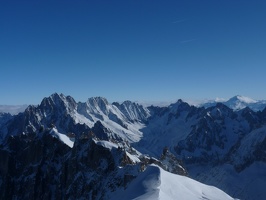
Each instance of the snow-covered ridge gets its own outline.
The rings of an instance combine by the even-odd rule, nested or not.
[[[50,134],[57,138],[64,143],[70,147],[73,148],[74,144],[74,141],[72,140],[67,136],[65,134],[59,133],[57,129],[56,128],[52,128],[50,132]]]
[[[227,100],[223,98],[217,98],[214,100],[193,101],[188,99],[186,102],[187,102],[191,105],[208,107],[216,105],[218,103],[222,103],[226,105],[234,110],[239,110],[244,108],[248,106],[249,107],[253,110],[255,111],[262,110],[266,107],[266,100],[255,100],[249,97],[238,95],[235,96]],[[121,103],[121,105],[123,105],[127,104],[127,102],[133,103],[138,105],[142,105],[144,109],[150,106],[166,107],[175,102],[173,101],[137,101],[133,102],[128,100]],[[20,113],[18,112],[23,112],[29,106],[27,105],[0,105],[0,112],[9,113],[13,115]],[[112,103],[109,103],[107,99],[103,97],[92,97],[88,99],[87,104],[91,104],[91,105],[97,107],[102,110],[105,105],[109,105],[113,104],[115,105],[120,104],[116,102]],[[67,102],[67,98],[68,99],[72,98],[72,100],[74,100],[73,98],[69,96],[65,96],[62,94],[53,93],[49,98],[53,99],[53,102],[57,101],[55,99],[61,98],[65,102]],[[44,98],[44,100],[46,99],[48,98]]]
[[[167,172],[159,167],[155,165],[150,165],[146,170],[130,183],[125,190],[121,190],[116,192],[110,200],[121,199],[126,199],[149,200],[174,200],[178,199],[193,200],[209,199],[214,200],[232,200],[234,199],[222,191],[215,187],[206,185],[184,176],[177,175]]]
[[[248,104],[252,103],[256,103],[259,101],[250,98],[248,97],[238,95],[234,97],[236,99],[240,101]]]
[[[19,125],[23,132],[34,132],[42,126],[45,128],[56,127],[59,133],[66,134],[66,135],[70,133],[79,134],[76,129],[76,125],[82,126],[83,131],[94,128],[95,124],[102,124],[105,130],[105,138],[123,140],[131,142],[136,142],[140,140],[142,136],[142,132],[140,131],[145,125],[146,121],[150,115],[149,110],[142,106],[133,102],[126,101],[121,104],[117,103],[110,104],[104,97],[95,97],[89,98],[85,103],[79,102],[78,103],[71,97],[55,93],[50,96],[43,99],[40,105],[34,106],[29,106],[24,113],[17,117],[17,122],[10,122],[16,127]],[[13,134],[17,134],[18,131],[7,133],[7,130],[3,130],[3,135]]]

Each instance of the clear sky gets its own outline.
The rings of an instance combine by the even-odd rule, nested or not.
[[[110,102],[127,100],[152,101],[172,101],[180,98],[195,100],[201,99],[228,98],[238,94],[257,99],[266,99],[266,0],[132,0],[31,0],[0,0],[0,7],[0,104],[39,104],[43,98],[55,92],[71,95],[77,101],[86,101],[88,97],[97,96],[106,97]]]

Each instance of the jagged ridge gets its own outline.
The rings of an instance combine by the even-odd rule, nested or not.
[[[8,139],[10,135],[28,135],[33,137],[38,133],[55,127],[59,132],[73,138],[88,137],[92,134],[97,138],[114,143],[124,143],[130,146],[130,144],[142,153],[147,153],[158,158],[166,146],[179,160],[183,160],[188,169],[193,171],[194,166],[212,166],[223,167],[226,163],[233,167],[233,173],[244,173],[250,168],[257,166],[258,162],[265,163],[265,156],[262,150],[265,146],[266,114],[266,109],[256,112],[248,108],[236,111],[221,103],[215,105],[207,108],[192,106],[180,100],[173,104],[167,107],[155,107],[153,106],[146,108],[130,101],[126,101],[120,104],[116,103],[110,104],[105,98],[99,97],[90,98],[86,103],[77,102],[71,97],[56,93],[44,99],[39,106],[29,106],[25,112],[9,118],[0,126],[0,130],[2,138],[2,143]],[[220,186],[231,194],[239,193],[239,197],[245,198],[248,194],[244,194],[227,187],[220,182],[214,181],[213,184]],[[198,171],[191,173],[192,177],[197,178],[202,181],[209,181],[209,179],[203,179],[198,174],[202,172]],[[246,187],[244,180],[240,184],[238,190]],[[263,194],[264,190],[259,190],[257,193]],[[245,147],[249,150],[244,151]]]

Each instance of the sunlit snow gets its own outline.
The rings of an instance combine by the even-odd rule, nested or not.
[[[150,165],[146,170],[130,183],[128,187],[124,190],[118,191],[112,195],[112,200],[121,199],[149,200],[175,200],[179,199],[186,200],[200,200],[204,199],[219,200],[233,200],[233,198],[228,195],[221,190],[215,187],[206,185],[184,176],[173,174],[165,171],[159,167],[155,165]]]
[[[64,143],[70,147],[73,148],[74,142],[72,140],[71,141],[69,137],[64,134],[57,132],[59,131],[55,128],[54,128],[50,131],[50,135],[51,134],[58,138]]]
[[[109,149],[110,150],[113,148],[118,148],[118,145],[114,143],[108,141],[100,140],[101,141],[94,140],[94,142],[98,145],[100,145],[104,147]]]

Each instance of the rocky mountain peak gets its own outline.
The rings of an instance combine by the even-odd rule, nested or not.
[[[91,110],[89,111],[95,111],[93,110],[101,111],[105,114],[108,114],[108,108],[107,108],[109,104],[106,98],[100,97],[92,97],[88,99],[86,103],[88,108]]]
[[[40,108],[46,110],[44,109],[53,110],[67,110],[70,112],[76,109],[77,105],[76,101],[70,96],[66,96],[63,94],[53,93],[55,94],[50,95],[49,97],[45,97],[42,101],[40,105]]]
[[[86,101],[92,105],[97,106],[97,105],[101,107],[100,105],[108,105],[109,104],[106,98],[102,97],[92,97],[90,98]]]
[[[141,121],[146,122],[147,119],[150,115],[149,110],[141,105],[137,103],[130,101],[126,100],[128,101],[125,101],[121,104],[117,103],[119,102],[114,102],[112,105],[116,106],[123,114],[127,119],[127,120],[132,122],[137,121]]]
[[[204,103],[200,105],[203,106],[207,108],[213,106],[215,106],[218,102],[222,103],[235,111],[241,110],[242,109],[246,107],[250,107],[253,111],[262,111],[266,106],[266,101],[264,100],[255,100],[248,97],[243,96],[239,95],[237,95],[227,100],[223,100],[215,101],[211,100]]]
[[[255,103],[258,101],[251,99],[251,98],[239,95],[237,95],[233,97],[228,100],[227,102],[238,102],[236,101],[246,103],[248,104],[249,103]]]
[[[169,105],[171,106],[168,106],[172,109],[171,110],[180,112],[184,111],[188,111],[189,110],[191,106],[187,103],[180,99],[175,103]]]
[[[173,173],[186,176],[188,175],[188,173],[184,166],[183,161],[179,159],[173,154],[169,151],[168,147],[166,147],[163,149],[163,153],[161,155],[160,160],[165,169],[170,172]]]

